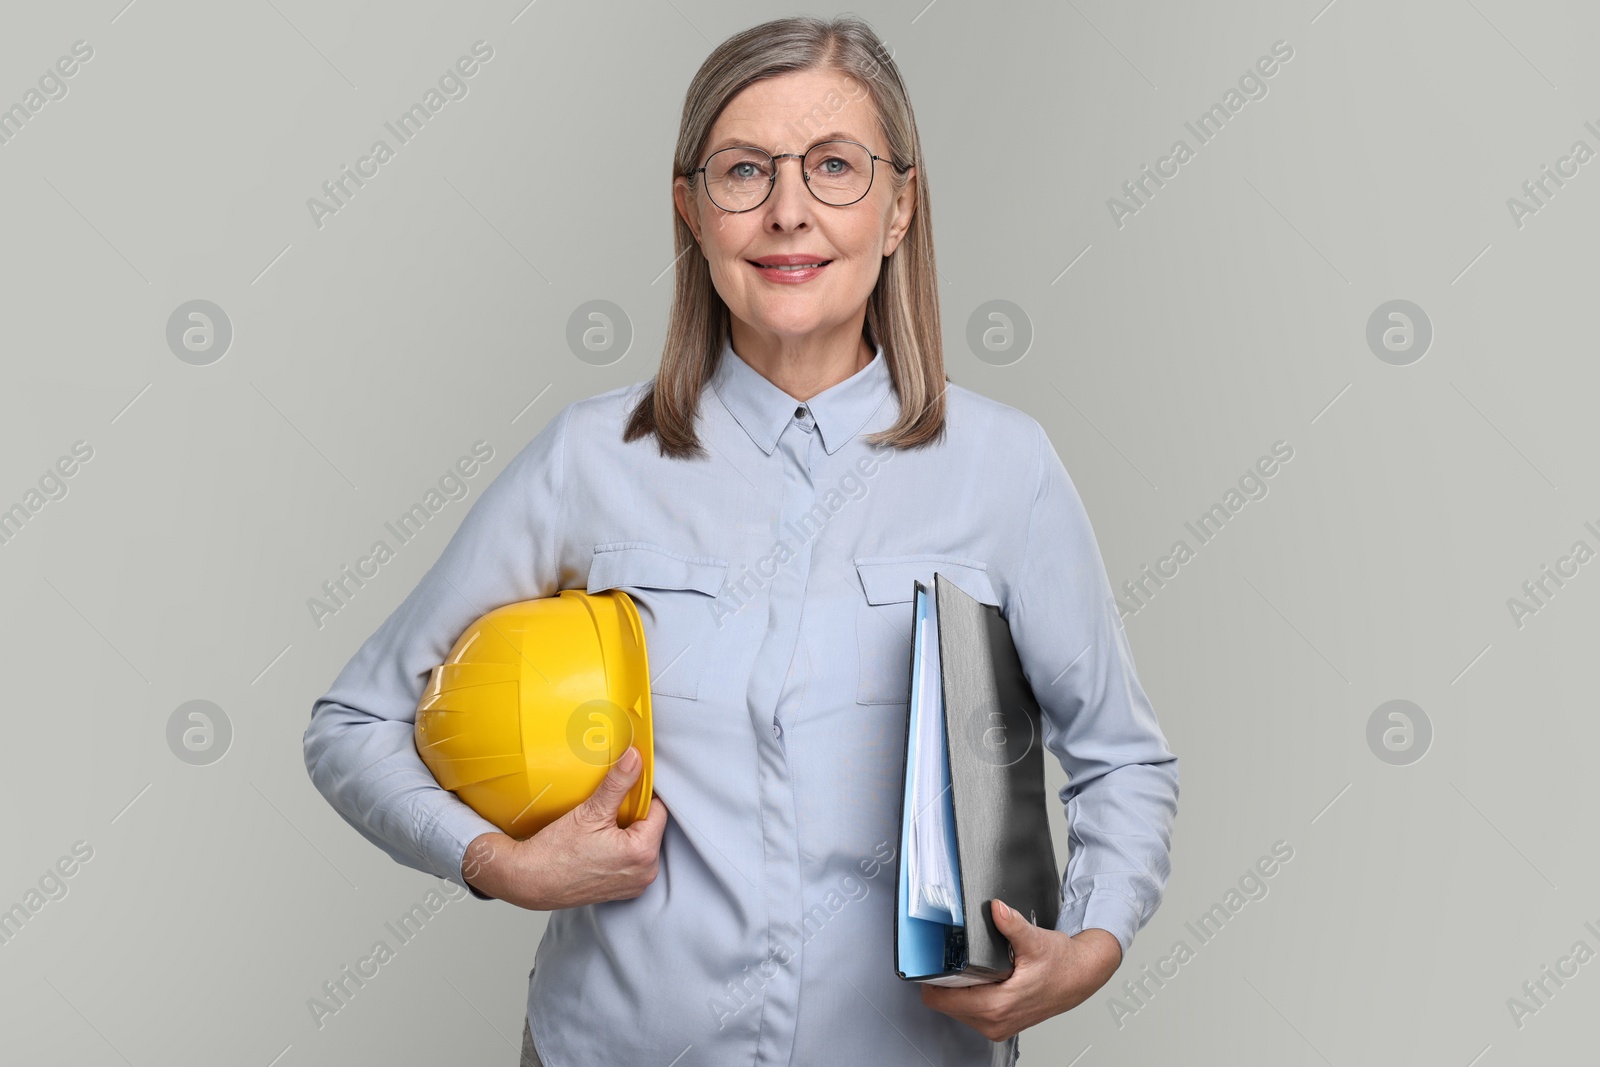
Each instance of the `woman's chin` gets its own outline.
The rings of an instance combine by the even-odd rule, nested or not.
[[[749,321],[764,333],[776,335],[786,339],[799,339],[817,334],[834,326],[846,316],[837,317],[828,315],[819,310],[780,306],[756,311]]]

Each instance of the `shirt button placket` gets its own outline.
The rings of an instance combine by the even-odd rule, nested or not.
[[[761,1035],[756,1067],[788,1067],[796,1027],[801,973],[799,923],[802,909],[801,874],[795,806],[780,714],[796,706],[807,679],[790,671],[796,666],[802,604],[808,581],[812,544],[798,535],[816,496],[812,473],[818,439],[809,410],[799,404],[792,424],[780,436],[775,454],[781,464],[782,493],[778,537],[788,546],[789,558],[779,566],[769,586],[770,611],[752,679],[750,713],[767,721],[757,724],[757,738],[770,731],[771,741],[756,746],[760,769],[765,898],[768,927],[767,951],[776,966],[765,968],[775,972],[763,982]]]

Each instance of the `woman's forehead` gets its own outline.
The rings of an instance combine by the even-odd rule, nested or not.
[[[769,141],[760,135],[752,133],[748,135],[734,134],[716,139],[708,145],[707,152],[714,152],[720,149],[737,146],[749,146],[771,148],[775,151],[799,150],[821,142],[835,140],[846,140],[869,144],[874,138],[862,130],[846,127],[842,127],[813,134],[787,147],[783,144]],[[785,135],[793,135],[793,129],[785,129]]]
[[[735,144],[748,144],[780,151],[795,151],[824,140],[845,139],[870,144],[877,140],[880,128],[871,98],[861,84],[838,70],[796,72],[761,80],[745,88],[728,103],[709,130],[707,151]]]

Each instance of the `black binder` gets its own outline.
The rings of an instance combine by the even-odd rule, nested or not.
[[[1053,929],[1059,915],[1061,885],[1053,848],[1045,786],[1040,710],[1023,672],[1007,623],[996,607],[979,602],[938,572],[931,584],[917,580],[913,608],[914,632],[901,809],[894,966],[902,979],[940,985],[967,985],[1004,980],[1013,970],[1010,945],[992,920],[991,901],[1001,898],[1037,925]],[[922,828],[953,824],[953,833],[942,838],[952,845],[959,902],[946,895],[952,922],[912,915],[908,869],[914,829],[913,800],[919,778],[912,745],[923,716],[940,713],[919,701],[919,673],[933,670],[923,646],[924,618],[931,613],[937,622],[937,690],[942,698],[944,773],[935,803],[923,808],[935,820]]]

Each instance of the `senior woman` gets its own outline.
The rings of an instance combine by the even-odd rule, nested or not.
[[[1179,773],[1137,675],[1090,524],[1074,487],[1038,421],[945,380],[926,172],[907,91],[879,39],[861,21],[799,18],[768,22],[729,38],[708,57],[687,91],[674,164],[676,287],[661,363],[653,378],[565,405],[485,490],[435,564],[315,704],[304,747],[312,780],[349,822],[401,863],[454,880],[478,896],[551,913],[530,974],[523,1063],[633,1065],[1015,1064],[1019,1031],[1081,1003],[1111,977],[1166,885]],[[938,571],[1004,616],[1043,714],[1042,742],[1071,776],[1063,792],[1070,850],[1058,923],[1050,930],[996,905],[995,922],[1014,947],[1015,973],[1003,982],[960,988],[926,987],[895,975],[892,939],[913,586]],[[653,671],[655,801],[648,819],[619,828],[616,807],[640,769],[630,749],[587,803],[525,841],[510,839],[434,781],[412,746],[414,711],[427,676],[469,624],[492,608],[570,588],[623,588],[639,606]]]

